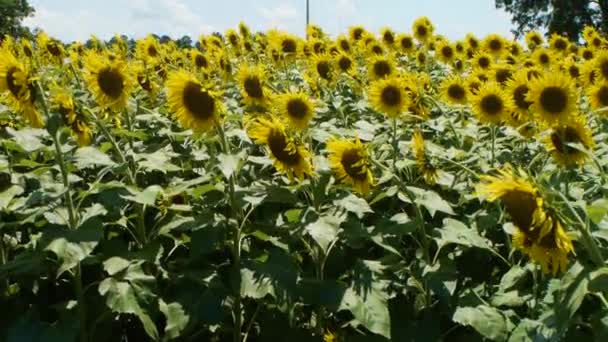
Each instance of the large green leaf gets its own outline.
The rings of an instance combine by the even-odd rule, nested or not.
[[[305,229],[310,236],[315,240],[326,254],[331,244],[337,239],[339,232],[341,223],[344,222],[344,217],[340,216],[341,217],[327,215],[319,217],[316,221],[307,225]]]
[[[86,146],[80,148],[76,150],[74,157],[75,157],[76,165],[80,168],[86,168],[98,166],[112,166],[116,164],[114,163],[108,155],[103,152],[95,147],[91,146]]]
[[[348,288],[344,293],[339,310],[347,310],[352,313],[357,323],[361,324],[370,331],[390,339],[391,337],[391,326],[386,293],[378,289],[373,288],[363,294],[355,288]]]
[[[159,302],[159,309],[164,315],[166,319],[165,332],[165,339],[174,339],[179,337],[181,333],[188,324],[190,318],[185,312],[181,304],[176,302],[168,304],[161,299]]]
[[[441,236],[436,240],[440,248],[449,244],[455,244],[470,247],[475,247],[488,250],[492,250],[487,240],[479,235],[476,230],[468,227],[463,223],[457,220],[449,218],[443,220],[443,227],[437,231]]]
[[[462,325],[467,325],[472,327],[484,337],[490,340],[499,342],[502,341],[506,341],[513,326],[509,319],[503,315],[503,313],[496,309],[485,305],[481,305],[476,307],[461,307],[457,308],[452,318],[454,322],[458,323]]]
[[[342,208],[354,214],[361,219],[364,215],[369,213],[373,213],[373,211],[367,202],[363,199],[352,194],[350,194],[342,199],[336,200],[333,202],[336,207]]]

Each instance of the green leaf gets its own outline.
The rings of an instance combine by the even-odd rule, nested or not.
[[[492,250],[487,241],[487,240],[479,235],[476,230],[468,227],[460,221],[446,217],[443,222],[443,227],[438,230],[441,237],[436,240],[440,248],[452,243],[469,247],[475,247],[488,250]]]
[[[155,206],[157,197],[159,193],[163,192],[163,188],[158,185],[152,185],[141,191],[136,190],[129,187],[129,191],[135,196],[127,195],[121,196],[124,198],[131,201],[142,204],[150,206]]]
[[[82,168],[86,168],[98,166],[113,166],[117,164],[111,160],[111,159],[108,155],[96,148],[91,146],[85,146],[77,149],[74,155],[77,167]]]
[[[608,212],[608,199],[598,199],[586,207],[587,215],[594,224],[599,224]]]
[[[9,127],[6,128],[7,133],[13,137],[18,146],[22,148],[25,152],[32,152],[44,148],[45,146],[41,141],[41,137],[49,135],[45,130],[39,129],[33,129],[29,128],[21,129],[17,131]]]
[[[274,287],[270,278],[266,276],[261,276],[257,274],[252,270],[245,268],[241,269],[241,283],[240,292],[242,296],[255,299],[260,299],[265,297],[269,295],[275,296],[275,292]]]
[[[127,260],[119,257],[112,257],[103,262],[103,264],[104,270],[111,276],[112,276],[128,268],[130,264],[131,263]]]
[[[443,199],[440,195],[433,191],[427,190],[422,189],[414,187],[407,187],[407,190],[412,192],[417,202],[426,208],[432,217],[434,217],[437,211],[445,213],[451,215],[455,215],[454,211],[448,202]]]
[[[71,269],[88,256],[98,244],[103,235],[103,229],[102,222],[94,218],[88,221],[85,225],[76,230],[71,231],[60,229],[49,228],[45,230],[42,239],[46,242],[44,250],[53,252],[57,257],[60,263],[57,273],[57,277],[67,270]]]
[[[179,171],[181,168],[171,163],[171,159],[179,156],[178,154],[167,150],[171,147],[169,146],[165,149],[160,149],[154,152],[149,154],[145,153],[140,153],[135,155],[135,159],[138,166],[148,171],[159,171],[164,173],[168,172]]]
[[[508,342],[538,342],[551,341],[548,335],[543,334],[543,330],[547,330],[547,328],[540,322],[524,318],[517,326],[512,332],[510,338],[509,336]]]
[[[363,199],[352,194],[349,194],[348,196],[339,200],[336,200],[333,202],[335,206],[345,209],[349,212],[354,213],[360,220],[367,213],[373,213],[373,211],[368,203]]]
[[[476,307],[461,307],[457,308],[452,318],[454,322],[464,325],[473,327],[476,331],[486,338],[493,341],[507,341],[512,324],[501,312],[494,308],[485,305],[481,305]]]
[[[604,267],[592,272],[589,277],[590,279],[588,285],[588,290],[592,292],[604,292],[608,291],[608,267]]]
[[[228,179],[237,171],[246,156],[245,151],[242,151],[238,154],[230,154],[232,155],[224,154],[219,154],[217,157],[219,161],[219,167],[223,175]]]
[[[24,191],[24,190],[21,186],[17,185],[13,185],[4,191],[0,192],[0,211],[7,209],[9,206],[14,197],[21,195]]]
[[[338,236],[341,222],[344,222],[344,217],[328,216],[322,216],[318,218],[318,220],[309,224],[305,227],[306,232],[315,240],[325,253],[327,253],[329,247]]]
[[[391,338],[391,330],[390,317],[387,302],[386,294],[382,291],[373,288],[365,293],[364,295],[360,295],[358,291],[352,288],[348,288],[345,292],[340,305],[339,310],[347,310],[352,313],[357,323],[361,324],[370,331],[389,339]]]
[[[169,339],[174,339],[179,337],[181,333],[187,325],[190,319],[190,318],[185,312],[181,304],[176,302],[168,304],[161,299],[159,301],[159,308],[166,318],[165,337]]]

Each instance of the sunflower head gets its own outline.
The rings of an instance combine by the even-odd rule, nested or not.
[[[118,112],[126,108],[129,96],[134,85],[133,77],[127,64],[119,58],[110,58],[104,54],[98,54],[94,52],[90,52],[85,58],[85,67],[86,71],[84,77],[91,92],[100,106],[111,109]]]
[[[190,58],[193,65],[196,69],[201,70],[206,70],[210,67],[210,62],[207,56],[198,50],[194,49],[193,48],[190,52]]]
[[[368,70],[369,78],[372,80],[376,80],[385,78],[389,77],[394,74],[396,69],[393,60],[390,58],[382,56],[375,56],[370,59],[367,66]]]
[[[428,17],[423,16],[418,18],[413,22],[412,27],[412,31],[413,35],[419,42],[424,43],[428,42],[433,35],[434,27],[432,23]]]
[[[315,109],[313,101],[303,92],[297,93],[287,93],[276,96],[274,100],[274,109],[276,114],[284,118],[289,124],[291,126],[297,129],[303,130],[307,129],[310,121],[314,116]]]
[[[330,54],[326,53],[322,53],[318,54],[315,54],[311,57],[309,67],[309,71],[314,80],[319,80],[328,84],[332,84],[335,80],[335,75],[336,71],[335,69],[334,60]]]
[[[499,84],[495,82],[487,82],[482,84],[478,92],[471,97],[471,101],[474,113],[478,117],[479,121],[485,123],[498,124],[507,118],[507,115],[510,111],[509,102]]]
[[[529,108],[531,104],[526,98],[529,90],[527,74],[525,70],[520,70],[514,74],[514,76],[507,81],[505,85],[505,91],[509,100],[511,101],[510,107],[518,120],[529,116]]]
[[[402,78],[396,76],[392,76],[387,78],[375,81],[370,84],[369,94],[370,102],[375,110],[393,118],[397,117],[407,109],[408,105],[408,97],[405,89],[405,85]]]
[[[493,64],[493,60],[492,56],[485,52],[479,52],[473,57],[472,64],[473,68],[480,70],[489,70]]]
[[[416,47],[414,39],[411,35],[407,34],[402,34],[397,36],[397,43],[399,48],[403,53],[408,54],[412,53],[415,49]]]
[[[251,105],[256,105],[265,106],[268,101],[268,95],[264,85],[266,78],[266,72],[263,66],[261,64],[257,65],[244,65],[238,70],[237,79],[241,89],[241,93],[246,104]]]
[[[419,172],[427,184],[432,185],[436,183],[438,178],[438,171],[436,167],[432,164],[429,157],[426,152],[425,142],[422,134],[420,130],[415,130],[412,139],[412,148],[416,162],[416,166]]]
[[[350,39],[354,42],[359,42],[365,35],[366,31],[364,27],[362,26],[353,26],[349,28],[349,33]]]
[[[525,99],[531,103],[530,108],[532,112],[538,120],[546,124],[551,125],[567,121],[570,115],[576,111],[576,96],[570,78],[559,72],[544,73],[540,78],[532,80],[529,85],[530,89]]]
[[[396,41],[396,35],[394,31],[389,27],[385,27],[380,30],[380,34],[382,41],[385,45],[389,47],[393,47],[395,45]]]
[[[529,50],[534,50],[538,47],[542,46],[544,42],[544,39],[541,33],[535,30],[533,30],[526,33],[525,37],[525,41],[527,46]]]
[[[363,195],[367,195],[374,183],[373,176],[371,169],[371,162],[364,146],[357,136],[354,140],[331,138],[327,144],[327,149],[329,153],[329,160],[330,166],[337,180],[353,187],[355,191]]]
[[[352,58],[347,54],[343,52],[337,54],[334,58],[334,60],[335,64],[340,72],[346,74],[350,74],[354,73],[356,65]]]
[[[534,51],[534,52],[531,57],[536,66],[547,69],[550,68],[553,63],[555,59],[554,53],[550,50],[545,48],[539,48]]]
[[[206,131],[212,128],[217,121],[219,120],[223,107],[219,94],[203,84],[193,75],[184,70],[179,70],[170,73],[166,83],[168,103],[171,111],[183,127],[198,132]]]
[[[561,54],[564,54],[568,52],[570,43],[568,39],[556,33],[553,33],[550,38],[549,42],[549,46],[552,50]]]
[[[466,104],[470,95],[465,82],[459,77],[454,75],[447,78],[441,83],[441,90],[442,98],[447,102],[455,104]]]
[[[604,81],[602,82],[598,82],[587,89],[587,97],[589,101],[591,108],[596,110],[608,107],[608,82]]]
[[[546,137],[544,142],[547,150],[551,155],[555,162],[561,166],[568,167],[584,164],[588,159],[588,155],[583,151],[570,145],[572,144],[581,144],[585,150],[591,150],[595,145],[593,140],[591,130],[586,126],[583,118],[578,116],[567,123],[555,126]]]
[[[435,46],[435,54],[436,58],[444,63],[449,64],[455,59],[456,55],[456,51],[453,44],[446,40],[442,40]]]
[[[154,65],[158,63],[162,60],[162,51],[161,47],[159,43],[153,35],[149,35],[145,38],[140,40],[136,42],[137,55],[141,60],[148,64]]]
[[[503,56],[507,50],[507,44],[504,37],[497,34],[491,34],[486,36],[482,42],[482,48],[489,53],[494,56],[499,57]]]

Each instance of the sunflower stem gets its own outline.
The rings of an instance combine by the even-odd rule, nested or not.
[[[399,154],[399,150],[397,138],[397,119],[393,117],[392,122],[392,137],[393,157],[393,170],[396,174],[398,173],[396,165],[397,159]]]
[[[495,164],[495,147],[496,133],[496,129],[495,125],[491,125],[491,167],[494,168]]]

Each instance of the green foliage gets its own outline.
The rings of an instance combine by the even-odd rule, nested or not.
[[[28,29],[21,25],[21,21],[25,18],[34,14],[34,8],[30,6],[27,0],[0,0],[0,42],[6,34],[14,37],[27,36],[30,34]]]

